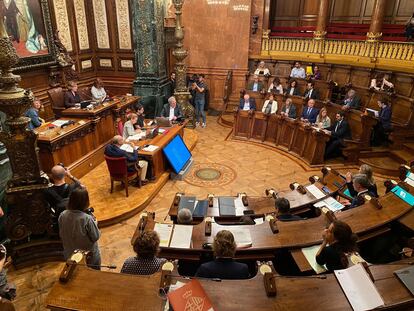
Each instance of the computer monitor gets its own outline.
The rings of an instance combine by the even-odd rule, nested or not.
[[[183,141],[181,136],[177,135],[165,148],[164,146],[163,152],[174,171],[177,175],[183,168],[191,158],[191,153]]]

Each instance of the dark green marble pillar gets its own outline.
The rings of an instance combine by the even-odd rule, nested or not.
[[[159,115],[163,104],[166,100],[164,94],[167,94],[168,88],[168,81],[166,65],[166,56],[164,26],[164,0],[132,0],[133,20],[133,28],[135,55],[136,71],[136,78],[134,82],[134,95],[143,96],[143,102],[147,116]]]

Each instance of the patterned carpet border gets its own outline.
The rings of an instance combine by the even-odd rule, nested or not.
[[[184,179],[185,182],[192,185],[202,187],[221,187],[226,185],[234,181],[237,175],[235,171],[230,167],[226,165],[222,164],[214,163],[194,163],[190,171]]]

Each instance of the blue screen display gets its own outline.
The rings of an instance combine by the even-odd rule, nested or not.
[[[410,205],[410,206],[414,206],[414,196],[409,193],[400,187],[399,186],[395,186],[391,191],[397,196],[404,201]]]
[[[191,157],[191,153],[190,152],[182,140],[181,136],[177,135],[163,150],[164,154],[172,167],[175,173],[179,173],[187,162]]]

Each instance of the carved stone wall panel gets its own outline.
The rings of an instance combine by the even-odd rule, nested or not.
[[[97,41],[97,45],[99,49],[109,49],[110,47],[109,37],[108,30],[108,26],[105,0],[93,0],[94,20],[95,24]]]
[[[128,50],[132,49],[131,36],[131,29],[129,13],[129,5],[128,0],[115,0],[117,20],[118,32],[118,40],[119,48]]]
[[[99,66],[101,67],[108,68],[112,68],[112,59],[101,58],[100,60],[99,58]]]
[[[81,63],[82,70],[88,69],[92,68],[93,64],[92,65],[92,60],[83,60]]]
[[[73,50],[72,40],[71,37],[70,28],[67,9],[66,0],[54,0],[53,2],[56,21],[57,27],[59,31],[60,40],[69,52]]]
[[[79,49],[82,50],[86,50],[90,47],[89,43],[88,28],[86,19],[85,8],[85,4],[84,0],[74,0],[75,13],[76,19],[77,30],[79,45]]]

